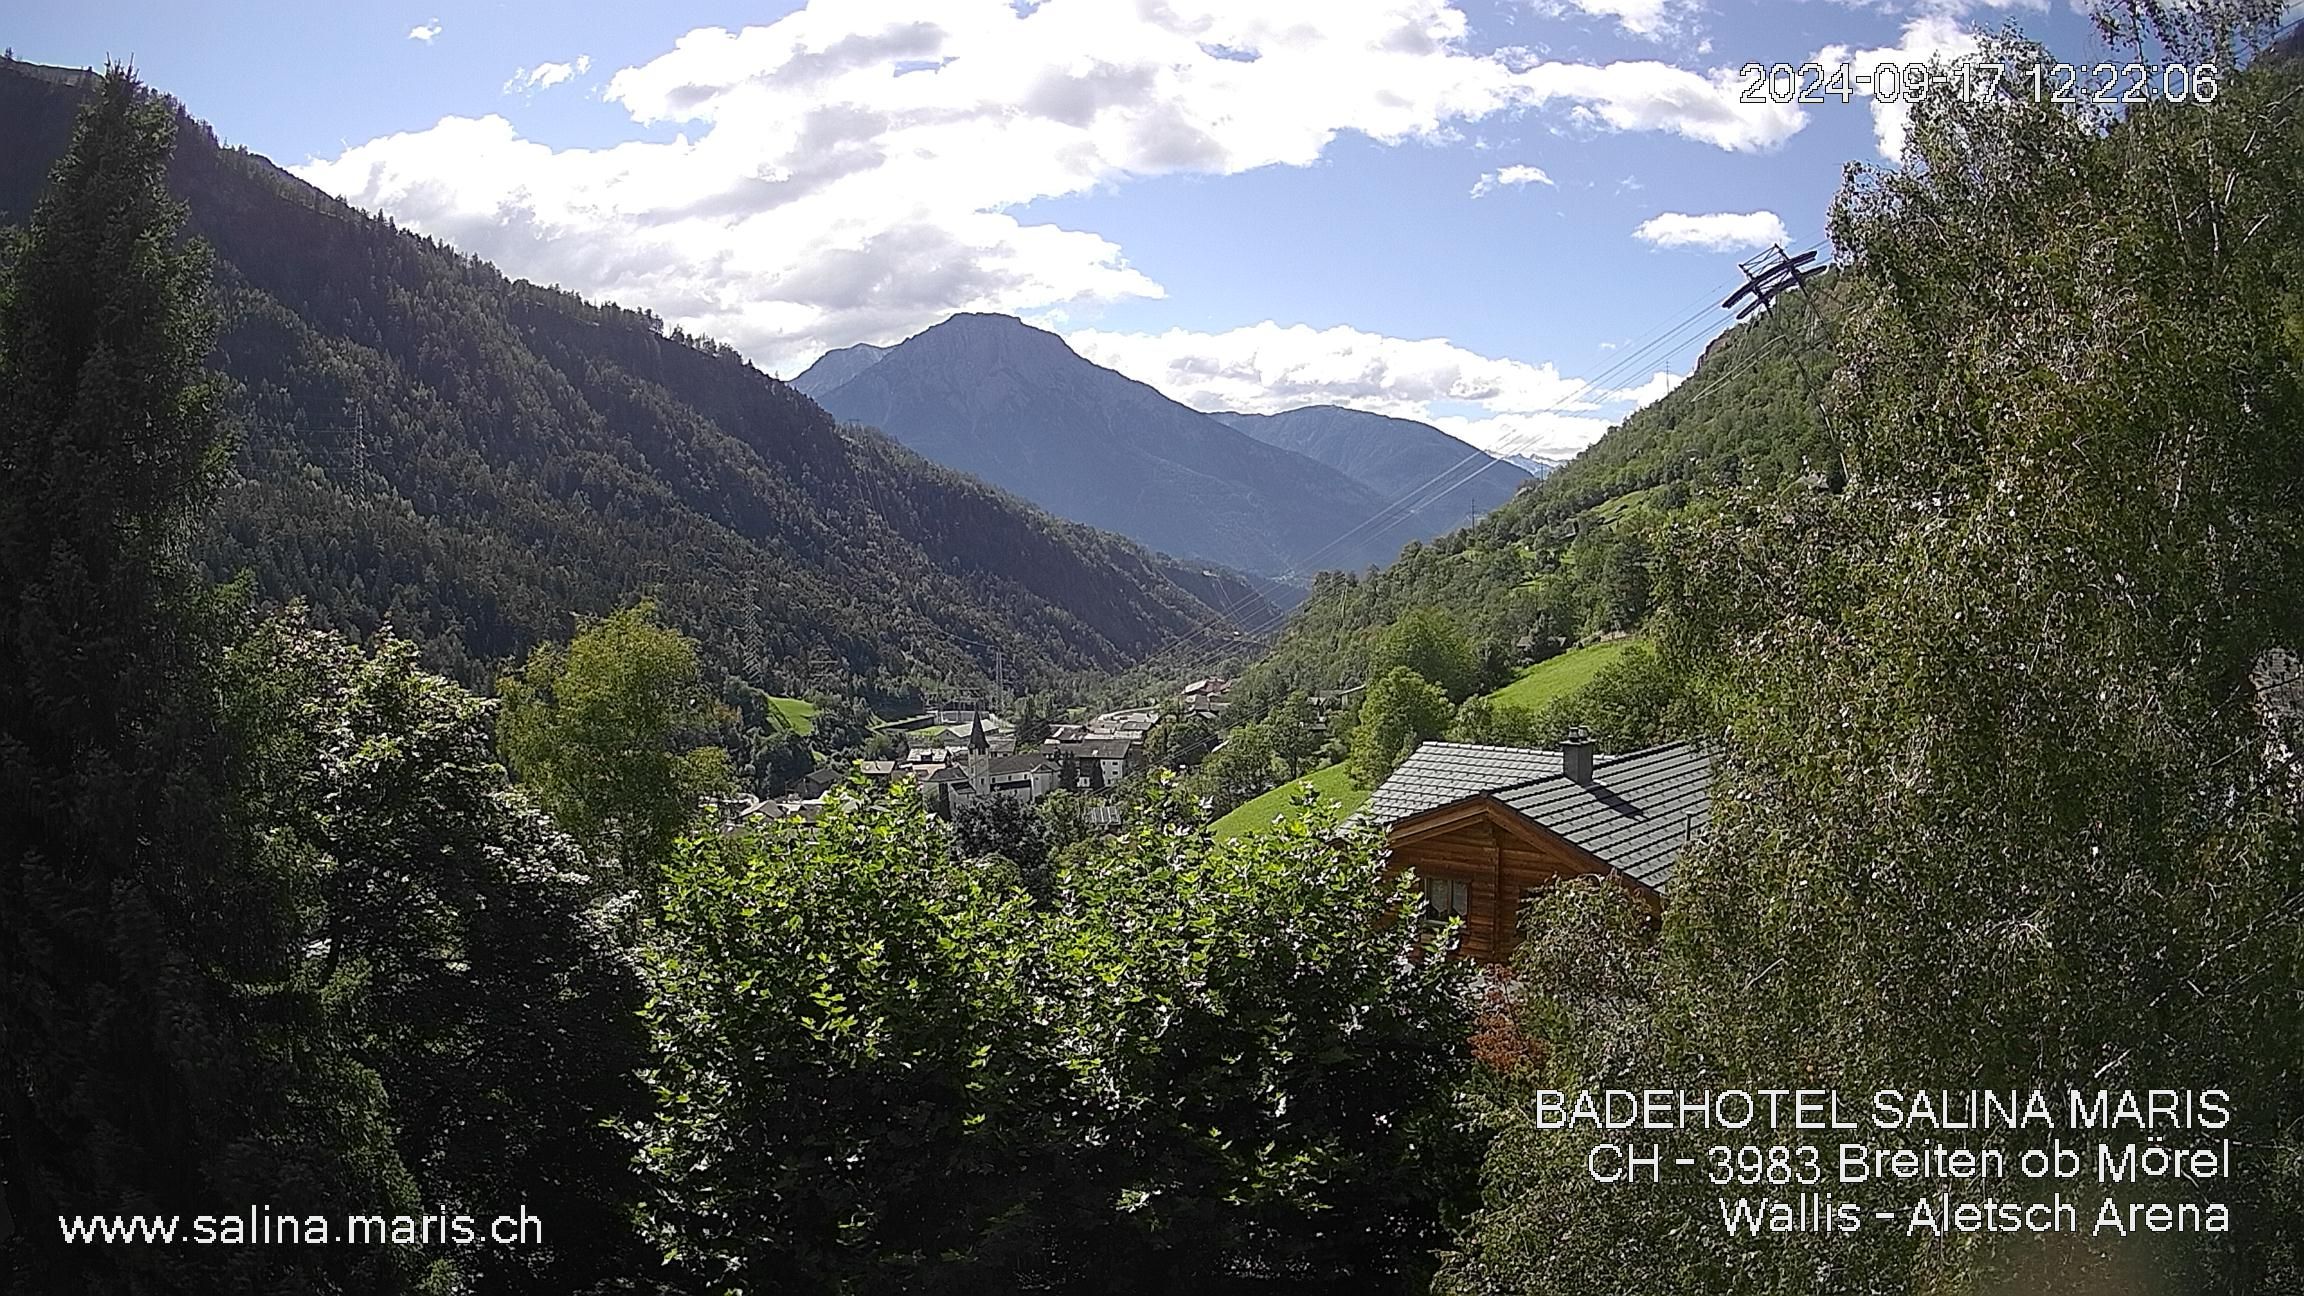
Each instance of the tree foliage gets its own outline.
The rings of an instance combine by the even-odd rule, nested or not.
[[[1647,1085],[2038,1090],[2225,1089],[2233,1114],[2232,1231],[2080,1245],[1979,1235],[1949,1248],[1895,1229],[1738,1242],[1660,1226],[1658,1196],[1614,1197],[1603,1211],[1557,1176],[1558,1136],[1500,1139],[1487,1171],[1493,1190],[1446,1284],[1456,1292],[2107,1290],[2295,1290],[2304,1280],[2298,1056],[2304,1055],[2297,709],[2286,673],[2304,636],[2304,311],[2304,149],[2294,60],[2267,59],[2229,81],[2214,104],[2152,104],[2116,121],[2018,96],[1932,101],[1917,114],[1904,166],[1854,170],[1833,213],[1848,279],[1830,412],[1845,441],[1846,489],[1756,498],[1687,534],[1665,591],[1698,643],[1713,643],[1723,746],[1712,839],[1675,872],[1651,991],[1620,1006],[1641,1043],[1612,1053],[1589,1025],[1560,1034],[1570,1075],[1610,1075],[1610,1056],[1642,1055]],[[2005,36],[1985,51],[2022,75],[2048,52]],[[1842,1189],[1867,1214],[1904,1191]]]
[[[177,239],[182,212],[163,187],[174,121],[124,70],[103,76],[0,287],[0,803],[0,1164],[11,1212],[28,1230],[6,1260],[16,1284],[37,1291],[161,1292],[379,1286],[410,1281],[415,1256],[394,1248],[67,1248],[49,1223],[59,1215],[198,1210],[275,1198],[280,1184],[298,1184],[301,1210],[406,1209],[412,1187],[393,1150],[376,1079],[348,1052],[344,1019],[299,955],[311,932],[295,900],[302,878],[240,810],[248,735],[231,731],[219,701],[225,606],[184,558],[191,517],[207,501],[223,448],[218,386],[201,370],[210,336],[205,255]]]
[[[1456,715],[1445,693],[1409,667],[1400,666],[1371,681],[1362,698],[1347,760],[1354,783],[1363,787],[1375,787],[1423,740],[1440,737]]]
[[[301,859],[319,938],[306,953],[332,994],[358,1004],[358,1057],[385,1083],[397,1149],[414,1176],[423,1210],[489,1219],[522,1207],[544,1222],[543,1238],[431,1247],[434,1265],[481,1290],[551,1294],[633,1289],[659,1267],[630,1218],[643,1190],[628,1147],[606,1122],[640,1115],[650,1098],[636,1076],[648,1058],[636,974],[591,900],[590,861],[510,784],[493,751],[494,704],[418,667],[413,643],[388,637],[366,653],[304,623],[299,611],[268,623],[234,649],[228,663],[237,707],[263,723],[259,813],[275,849]]]
[[[1462,1059],[1461,969],[1443,959],[1418,960],[1410,896],[1385,879],[1370,835],[1315,821],[1230,846],[1211,843],[1167,800],[1116,839],[1058,866],[1052,899],[1038,909],[995,868],[950,856],[913,795],[837,801],[821,821],[692,841],[672,873],[664,921],[647,948],[661,1101],[643,1136],[664,1196],[653,1217],[667,1244],[715,1283],[869,1292],[985,1290],[1210,1291],[1274,1277],[1376,1290],[1418,1269],[1462,1186],[1465,1162],[1447,1102]]]
[[[1368,676],[1372,681],[1398,668],[1406,668],[1442,690],[1452,703],[1464,700],[1479,682],[1478,659],[1473,646],[1447,613],[1435,608],[1419,608],[1400,617],[1376,636],[1369,653]]]
[[[1012,676],[1044,684],[1071,672],[1114,669],[1203,624],[1221,607],[1263,608],[1244,579],[1165,560],[1117,537],[1050,517],[981,482],[925,461],[872,430],[840,426],[812,402],[719,345],[664,330],[656,317],[505,277],[487,263],[357,210],[181,117],[169,182],[215,255],[212,275],[223,318],[214,358],[229,382],[214,395],[244,432],[211,523],[196,536],[196,554],[212,577],[248,571],[267,603],[303,597],[319,623],[364,638],[386,623],[424,647],[425,664],[484,692],[506,664],[565,634],[570,613],[605,616],[645,593],[697,644],[710,680],[730,674],[775,694],[801,696],[820,676],[884,709],[919,705],[924,694],[983,690],[996,648]],[[13,69],[0,71],[0,112],[11,145],[0,153],[0,224],[25,220],[66,142],[82,96],[76,87]]]
[[[657,623],[654,605],[645,602],[584,626],[569,644],[539,646],[518,673],[500,680],[499,746],[516,776],[564,829],[597,855],[615,863],[627,883],[647,885],[670,852],[674,839],[697,819],[701,799],[728,784],[724,750],[694,743],[715,721],[692,642]]]

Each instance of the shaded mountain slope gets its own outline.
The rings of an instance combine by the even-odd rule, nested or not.
[[[1332,405],[1314,405],[1270,415],[1224,413],[1214,417],[1266,443],[1301,454],[1340,470],[1387,500],[1407,500],[1425,518],[1455,526],[1467,523],[1507,500],[1532,478],[1526,469],[1475,448],[1429,424]]]
[[[188,121],[181,130],[170,183],[189,205],[191,230],[214,249],[222,328],[216,347],[243,444],[204,555],[217,573],[251,569],[265,597],[309,599],[330,621],[362,632],[386,621],[424,644],[431,662],[474,682],[536,641],[568,634],[571,612],[605,612],[636,593],[652,593],[721,667],[779,692],[815,684],[887,696],[979,680],[996,652],[1025,678],[1123,665],[1230,606],[1262,606],[1238,577],[1177,566],[1119,538],[1055,519],[868,432],[843,428],[807,398],[711,342],[663,333],[655,318],[507,278],[488,265],[352,209]],[[0,65],[0,222],[22,220],[68,137],[81,92],[62,80]]]
[[[1445,530],[1448,522],[1410,512],[1334,468],[1269,444],[1170,399],[1150,386],[1082,359],[1055,335],[1002,315],[961,314],[918,334],[863,365],[855,347],[829,354],[794,381],[839,417],[875,427],[937,462],[977,475],[1069,518],[1124,534],[1162,551],[1266,576],[1302,580],[1321,568],[1357,568],[1392,560],[1405,542]]]
[[[1816,412],[1815,395],[1834,364],[1823,334],[1797,300],[1723,334],[1707,348],[1690,379],[1609,431],[1589,448],[1472,525],[1404,552],[1397,563],[1371,575],[1325,574],[1256,669],[1318,690],[1359,682],[1371,634],[1408,610],[1442,607],[1478,639],[1523,660],[1586,637],[1635,629],[1648,613],[1652,560],[1670,522],[1724,489],[1771,486],[1830,469],[1835,461]]]

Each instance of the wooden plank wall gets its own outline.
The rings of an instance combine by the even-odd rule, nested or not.
[[[1425,832],[1391,847],[1392,867],[1413,869],[1419,877],[1448,877],[1469,882],[1469,909],[1457,953],[1488,963],[1507,960],[1518,939],[1519,907],[1527,890],[1568,877],[1595,873],[1590,863],[1558,847],[1542,846],[1506,829],[1485,813],[1438,831]]]

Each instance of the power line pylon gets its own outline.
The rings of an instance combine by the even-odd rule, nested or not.
[[[1740,321],[1769,306],[1786,290],[1798,288],[1805,298],[1810,271],[1808,267],[1820,254],[1814,249],[1790,257],[1780,245],[1773,245],[1769,251],[1739,263],[1747,282],[1722,302],[1722,307],[1731,309],[1748,296],[1753,299],[1736,314]]]

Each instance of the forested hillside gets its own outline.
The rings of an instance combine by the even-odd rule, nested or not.
[[[1771,485],[1813,473],[1826,484],[1836,471],[1817,411],[1822,385],[1833,369],[1829,340],[1835,288],[1828,277],[1809,301],[1787,295],[1772,312],[1731,329],[1706,349],[1692,376],[1659,401],[1636,412],[1585,451],[1477,522],[1430,543],[1410,546],[1395,564],[1371,574],[1326,572],[1257,672],[1312,691],[1360,682],[1372,635],[1411,610],[1436,607],[1449,613],[1480,646],[1522,658],[1554,651],[1587,636],[1635,629],[1651,608],[1650,557],[1667,522],[1703,509],[1722,489]]]
[[[216,350],[240,447],[212,529],[199,542],[212,575],[252,569],[263,597],[308,599],[327,623],[364,633],[385,622],[421,643],[428,663],[473,683],[528,646],[568,634],[571,613],[603,613],[643,591],[658,598],[668,620],[698,636],[711,665],[774,692],[798,692],[804,680],[878,699],[980,678],[997,651],[1013,676],[1113,667],[1211,616],[1210,607],[1260,606],[1237,579],[1174,566],[1118,538],[1057,520],[866,431],[842,428],[806,398],[708,341],[664,334],[656,318],[531,285],[355,210],[188,124],[169,175],[190,210],[189,230],[212,246],[223,324]],[[83,92],[67,79],[6,63],[0,78],[0,223],[23,221],[63,148]]]

